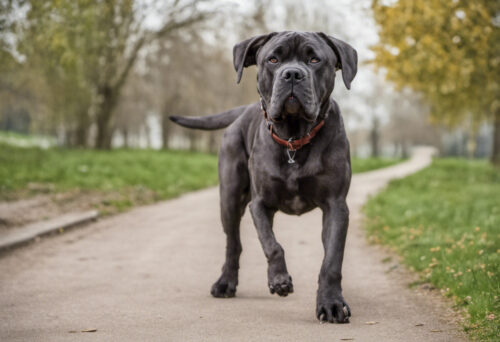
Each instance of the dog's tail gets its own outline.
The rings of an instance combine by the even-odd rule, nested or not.
[[[237,119],[240,115],[244,113],[248,106],[240,106],[227,111],[222,112],[218,114],[200,117],[190,117],[174,116],[170,116],[170,120],[182,126],[190,128],[205,130],[214,130],[224,128],[228,126]]]

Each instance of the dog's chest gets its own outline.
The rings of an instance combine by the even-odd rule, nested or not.
[[[278,190],[278,201],[280,210],[281,210],[287,213],[298,215],[308,211],[315,207],[314,190],[316,183],[317,175],[309,172],[301,172],[301,170],[285,170],[282,174],[282,182],[277,182],[276,187]]]
[[[270,169],[262,169],[254,175],[254,179],[257,191],[268,205],[289,214],[299,215],[315,208],[317,202],[315,197],[318,193],[317,189],[320,170],[308,170],[299,165],[286,165],[283,167],[278,167]]]

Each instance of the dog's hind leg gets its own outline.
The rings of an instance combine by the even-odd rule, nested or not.
[[[236,135],[228,131],[224,136],[219,157],[220,202],[221,210],[221,218],[224,231],[227,239],[226,248],[226,255],[225,262],[222,268],[222,273],[218,280],[212,285],[211,294],[215,297],[234,297],[238,280],[239,260],[242,249],[240,238],[240,222],[246,206],[249,201],[249,180],[246,156],[238,143],[240,141]]]

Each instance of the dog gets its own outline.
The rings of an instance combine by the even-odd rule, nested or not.
[[[211,288],[213,297],[234,297],[238,281],[239,259],[242,250],[240,239],[240,220],[248,204],[268,265],[268,284],[270,292],[284,297],[293,292],[292,279],[287,270],[283,249],[277,241],[273,232],[273,217],[278,210],[287,214],[300,215],[318,207],[323,211],[322,241],[324,248],[324,257],[319,276],[316,309],[316,316],[319,320],[334,323],[347,323],[352,312],[343,297],[341,285],[343,256],[349,218],[349,212],[346,200],[351,178],[351,169],[349,145],[338,105],[331,97],[337,70],[341,70],[344,84],[349,89],[357,71],[357,52],[351,45],[323,33],[285,31],[259,35],[238,43],[233,50],[233,60],[239,84],[245,67],[258,65],[257,89],[261,98],[260,102],[235,108],[219,114],[205,117],[186,117],[172,116],[171,120],[185,127],[208,130],[228,127],[223,135],[219,157],[220,202],[222,224],[227,239],[226,256],[221,275]]]

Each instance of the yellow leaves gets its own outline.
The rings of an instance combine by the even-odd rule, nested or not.
[[[433,116],[438,121],[451,124],[460,122],[472,113],[472,117],[477,123],[487,117],[484,108],[490,108],[498,96],[498,83],[496,75],[500,74],[500,62],[496,61],[498,57],[497,45],[499,28],[492,25],[491,13],[487,9],[489,0],[451,3],[447,1],[425,0],[421,1],[398,1],[388,8],[375,1],[371,4],[380,31],[380,42],[374,49],[376,56],[374,62],[375,66],[387,68],[387,78],[400,87],[408,86],[423,93],[432,106]],[[384,48],[381,54],[381,46],[392,48]]]
[[[439,263],[437,259],[436,258],[432,258],[432,262],[431,263],[430,262],[428,266],[429,268],[433,268],[438,265],[439,265]]]
[[[456,84],[452,82],[448,82],[441,85],[439,89],[441,93],[446,95],[447,94],[451,93],[451,92],[455,91],[456,87]]]

